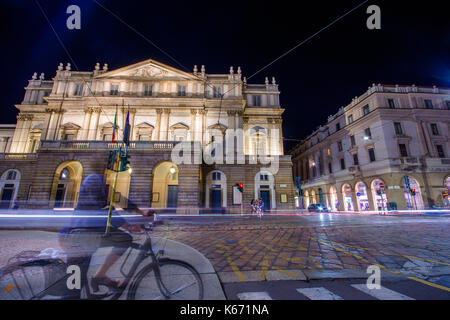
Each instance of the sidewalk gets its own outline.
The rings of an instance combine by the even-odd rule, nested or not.
[[[218,277],[211,263],[198,251],[188,246],[176,241],[154,236],[152,239],[154,251],[164,250],[164,257],[181,260],[190,264],[198,271],[203,282],[205,300],[224,300],[225,296]],[[56,232],[42,231],[8,231],[2,230],[0,233],[0,266],[4,266],[9,258],[18,253],[25,250],[42,250],[48,248],[52,248],[61,251]],[[89,270],[88,276],[92,276],[111,249],[109,248],[100,248],[93,256]],[[108,272],[109,277],[123,280],[123,276],[120,271],[120,268],[128,253],[127,251],[121,258]],[[145,240],[145,235],[141,234],[133,234],[134,242],[141,243]],[[126,267],[130,265],[133,257],[133,252],[125,265],[125,271],[127,271]],[[126,299],[127,290],[125,290],[120,299]]]

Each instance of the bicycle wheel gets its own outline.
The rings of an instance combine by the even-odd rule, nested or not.
[[[203,300],[203,284],[199,273],[191,266],[184,262],[176,260],[159,261],[159,265],[161,276],[161,282],[157,281],[154,270],[154,263],[145,267],[138,274],[130,287],[128,294],[128,299],[133,300],[162,300],[166,299],[177,300]],[[169,293],[167,298],[163,292]]]

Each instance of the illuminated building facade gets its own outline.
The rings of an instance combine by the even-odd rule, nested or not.
[[[35,73],[25,89],[25,99],[15,107],[19,110],[16,125],[0,125],[1,148],[0,161],[2,207],[12,207],[17,203],[23,207],[70,208],[76,206],[80,184],[90,174],[105,174],[107,185],[112,186],[112,171],[105,170],[108,153],[121,143],[125,122],[128,116],[130,127],[130,143],[128,147],[132,172],[120,172],[115,199],[116,206],[125,206],[128,198],[142,207],[171,208],[180,213],[193,213],[213,211],[240,212],[241,200],[234,187],[236,183],[244,183],[243,203],[246,211],[252,199],[260,197],[265,200],[267,209],[275,210],[295,207],[291,157],[284,154],[282,140],[282,114],[284,110],[280,105],[278,85],[273,78],[260,85],[247,84],[239,69],[230,68],[228,74],[207,74],[204,65],[199,70],[196,65],[192,72],[186,72],[150,59],[132,65],[109,71],[106,63],[102,68],[98,62],[92,71],[72,71],[70,64],[60,64],[53,79],[47,80]],[[220,140],[227,144],[226,134],[239,131],[243,133],[233,138],[234,146],[230,153],[243,156],[243,162],[205,162],[202,156],[200,163],[174,163],[173,150],[181,143],[190,145],[202,155]],[[263,155],[277,164],[277,171],[266,170],[270,165],[253,160]],[[116,130],[113,123],[117,113]],[[111,142],[114,131],[115,143]]]

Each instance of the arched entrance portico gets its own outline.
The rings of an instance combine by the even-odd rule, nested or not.
[[[169,161],[165,161],[156,165],[153,170],[152,197],[152,207],[157,208],[176,208],[178,200],[178,167],[173,163]]]
[[[355,187],[356,191],[356,197],[358,206],[358,210],[363,211],[367,211],[370,209],[368,197],[367,190],[366,186],[364,182],[361,181],[357,183]]]
[[[332,210],[337,211],[338,209],[338,199],[336,187],[332,186],[330,188],[330,206]]]
[[[83,169],[81,163],[72,159],[71,161],[66,161],[60,164],[55,171],[52,188],[50,199],[50,206],[57,208],[71,208],[76,207],[78,199],[79,191],[82,179],[82,175]]]
[[[374,206],[375,210],[383,211],[387,211],[387,207],[388,199],[385,190],[386,187],[383,181],[379,179],[376,179],[372,181],[371,186],[373,198]],[[382,184],[385,187],[381,187]]]
[[[406,202],[407,209],[414,210],[420,210],[424,209],[424,205],[421,192],[420,186],[416,179],[410,176],[406,176],[401,180],[403,180],[404,194]]]
[[[350,185],[348,184],[344,184],[342,187],[342,192],[344,201],[343,206],[344,204],[344,210],[347,211],[354,211],[353,204],[352,189]]]

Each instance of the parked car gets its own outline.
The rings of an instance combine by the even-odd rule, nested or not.
[[[311,212],[330,212],[330,210],[325,206],[321,204],[310,204],[308,208],[308,211]]]

